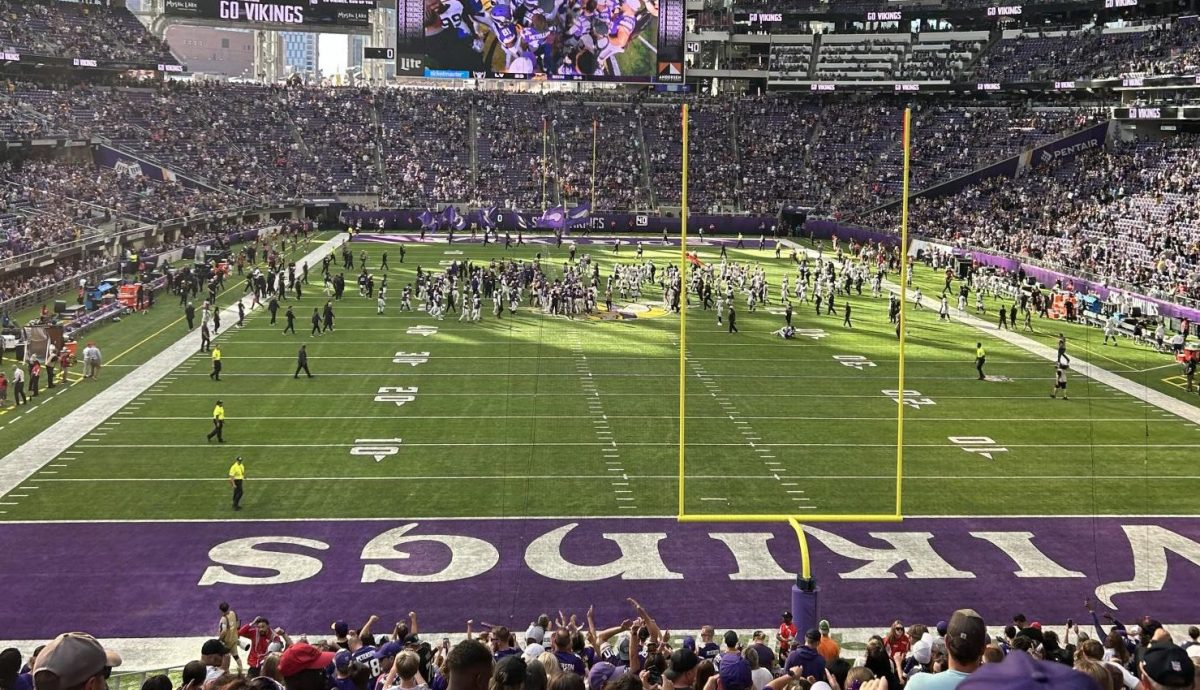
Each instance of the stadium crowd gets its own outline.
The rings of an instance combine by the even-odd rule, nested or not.
[[[898,619],[885,632],[870,637],[863,652],[846,653],[828,620],[801,632],[786,611],[776,628],[742,633],[705,626],[695,634],[674,634],[663,630],[647,610],[631,598],[632,616],[602,629],[590,607],[585,622],[542,614],[523,631],[488,625],[476,633],[468,620],[465,638],[458,642],[421,638],[415,611],[387,632],[373,631],[380,618],[372,615],[359,629],[335,620],[330,633],[313,639],[294,635],[261,615],[243,624],[227,604],[221,602],[217,636],[204,642],[182,672],[180,687],[190,690],[639,690],[954,690],[1019,690],[1050,688],[1056,690],[1183,689],[1196,687],[1196,660],[1200,658],[1200,628],[1190,627],[1187,639],[1176,640],[1159,622],[1147,616],[1129,627],[1108,616],[1107,628],[1095,613],[1087,630],[1072,622],[1059,632],[1019,614],[1000,631],[972,609],[960,609],[935,624],[903,625]],[[85,633],[66,633],[33,650],[26,664],[15,647],[0,652],[0,687],[16,690],[104,690],[104,681],[121,663],[120,654]],[[148,677],[141,690],[172,690],[174,683],[165,675]]]
[[[11,0],[0,0],[0,48],[19,53],[44,56],[130,61],[144,64],[165,62],[176,63],[166,43],[156,38],[146,30],[127,8],[99,4],[68,2],[15,2]]]
[[[1200,191],[1200,163],[1193,154],[1199,140],[1196,135],[1183,135],[1160,142],[1137,141],[1116,144],[1113,151],[1096,150],[1067,161],[1040,166],[1021,178],[992,177],[951,196],[916,198],[910,207],[910,227],[925,237],[946,241],[962,247],[974,247],[1037,259],[1070,272],[1094,275],[1111,284],[1133,285],[1140,294],[1167,299],[1200,297],[1200,211],[1193,202]],[[896,213],[892,210],[864,216],[863,225],[893,230]]]
[[[1200,69],[1200,20],[1193,16],[1178,19],[1165,25],[1124,30],[1088,28],[1051,35],[1041,33],[1025,34],[1001,41],[982,57],[976,74],[981,80],[1002,81],[1064,80],[1115,77],[1131,74],[1191,74]]]

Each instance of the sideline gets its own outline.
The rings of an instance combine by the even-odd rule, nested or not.
[[[0,460],[0,496],[10,493],[45,465],[90,433],[104,421],[143,394],[152,386],[169,373],[187,362],[198,351],[201,335],[195,329],[44,430]],[[346,237],[340,232],[297,261],[316,265]],[[237,319],[236,302],[222,311],[222,318],[232,325]]]
[[[1070,359],[1070,370],[1143,402],[1175,415],[1188,422],[1200,427],[1200,408],[1153,389],[1146,385],[1137,383],[1092,364],[1082,357],[1071,354],[1069,344],[1067,354]],[[996,325],[969,314],[959,315],[956,309],[950,309],[950,319],[967,325],[1050,362],[1057,362],[1057,351],[1018,333],[1010,331],[1000,331]],[[805,253],[812,259],[818,256],[816,251],[789,240],[782,240],[783,244]],[[891,280],[884,280],[884,287],[891,293],[900,293],[900,286]],[[1053,378],[1047,374],[1046,379],[1048,388]]]

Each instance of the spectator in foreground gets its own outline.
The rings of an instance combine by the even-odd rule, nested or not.
[[[820,679],[824,678],[826,662],[818,650],[818,646],[821,640],[821,633],[816,628],[808,630],[805,634],[804,645],[789,654],[784,665],[784,669],[791,669],[798,666],[802,669],[801,676]]]
[[[982,654],[988,642],[986,627],[982,618],[972,609],[961,609],[954,612],[947,626],[946,642],[949,668],[941,673],[917,673],[910,678],[906,688],[910,690],[951,690],[957,687],[980,667]],[[979,686],[983,687],[1001,687],[999,686]]]
[[[108,651],[93,637],[85,633],[74,632],[61,634],[43,648],[37,656],[33,672],[35,690],[107,690],[107,680],[114,668],[122,665],[121,657],[114,652]]]
[[[475,640],[465,640],[452,649],[447,658],[448,690],[487,690],[492,673],[492,655],[486,646]]]
[[[325,690],[326,684],[325,668],[334,662],[334,652],[322,651],[306,642],[301,642],[290,646],[284,651],[279,660],[278,669],[284,680],[284,684],[287,690]]]
[[[1098,686],[1091,676],[1060,663],[1036,660],[1025,652],[1013,651],[1002,663],[988,664],[965,680],[958,686],[965,690],[1036,690],[1044,688],[1052,688],[1056,690],[1097,690]]]
[[[1143,685],[1150,690],[1181,689],[1192,690],[1195,686],[1195,666],[1187,651],[1169,642],[1164,643],[1155,641],[1146,648],[1140,667],[1140,673]]]

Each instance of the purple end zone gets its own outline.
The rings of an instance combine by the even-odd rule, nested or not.
[[[426,631],[461,631],[467,618],[524,628],[537,613],[563,611],[581,614],[594,603],[599,623],[609,625],[630,614],[625,597],[636,597],[668,629],[693,629],[705,623],[745,630],[772,626],[786,607],[799,556],[794,534],[784,524],[679,524],[669,518],[591,519],[114,523],[0,524],[0,589],[5,595],[0,627],[9,638],[43,639],[67,630],[85,630],[100,636],[200,635],[212,632],[218,602],[227,600],[246,620],[260,614],[293,631],[323,631],[333,619],[361,620],[376,612],[388,623],[415,609]],[[885,626],[892,618],[933,624],[963,605],[978,609],[989,624],[1002,625],[1017,611],[1042,621],[1085,620],[1084,598],[1098,598],[1117,608],[1116,617],[1127,621],[1148,613],[1165,622],[1196,621],[1195,593],[1200,587],[1200,518],[972,518],[968,519],[911,519],[899,524],[835,524],[810,528],[813,569],[820,588],[820,614],[839,627]]]

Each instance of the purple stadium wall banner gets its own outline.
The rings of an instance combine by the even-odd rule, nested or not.
[[[1060,160],[1072,158],[1084,152],[1101,148],[1105,142],[1111,123],[1106,121],[1076,133],[1037,147],[1020,155],[1020,162],[1017,173],[1022,174],[1030,167],[1050,164]]]
[[[355,520],[7,523],[0,526],[0,550],[13,556],[0,561],[0,585],[7,603],[0,612],[0,628],[11,638],[46,639],[65,630],[84,630],[103,637],[185,636],[211,632],[218,603],[225,600],[247,620],[259,614],[292,631],[327,631],[333,619],[361,620],[374,613],[397,620],[410,610],[419,612],[422,631],[462,631],[468,618],[522,628],[540,612],[581,614],[594,603],[598,621],[606,626],[630,615],[626,596],[642,601],[663,627],[676,631],[711,624],[745,631],[773,626],[788,605],[799,559],[795,536],[785,524],[679,523],[670,518],[413,519]],[[838,627],[886,626],[894,618],[933,625],[959,607],[974,607],[996,631],[1018,611],[1048,624],[1087,619],[1082,603],[1089,597],[1127,622],[1148,613],[1167,623],[1195,622],[1195,593],[1200,587],[1200,517],[1027,517],[911,518],[895,524],[825,524],[807,527],[821,615]]]
[[[1026,275],[1034,278],[1044,285],[1051,286],[1060,281],[1064,287],[1071,286],[1076,293],[1096,296],[1106,301],[1113,290],[1103,283],[1023,262],[1017,257],[990,254],[982,251],[958,248],[951,248],[956,255],[969,255],[977,265],[999,267],[1006,271],[1024,270]],[[805,225],[804,236],[816,239],[829,239],[836,236],[842,239],[851,239],[861,242],[882,242],[893,246],[899,242],[898,235],[827,220],[809,220]],[[1187,318],[1193,323],[1200,323],[1200,310],[1151,297],[1129,292],[1135,304],[1140,304],[1145,312],[1151,315],[1160,315],[1175,319]],[[932,244],[941,247],[947,246],[933,239]],[[913,232],[911,242],[921,237]]]
[[[168,169],[130,156],[105,145],[96,145],[93,150],[94,163],[99,167],[112,169],[119,174],[135,177],[139,175],[160,182],[172,182],[177,181],[175,173]]]
[[[988,266],[995,266],[1008,271],[1023,269],[1026,275],[1034,278],[1044,285],[1053,285],[1059,280],[1063,286],[1071,286],[1076,293],[1094,295],[1102,300],[1108,300],[1110,295],[1114,290],[1103,283],[1020,262],[1014,258],[994,255],[976,251],[956,250],[960,254],[969,254],[975,263]],[[1193,323],[1200,323],[1200,310],[1151,297],[1130,293],[1135,303],[1141,305],[1144,311],[1152,315],[1160,315],[1175,319],[1187,319]]]

